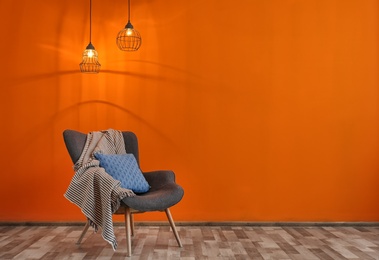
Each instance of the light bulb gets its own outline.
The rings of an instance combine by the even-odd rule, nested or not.
[[[129,28],[128,27],[126,34],[128,35],[126,36],[131,36],[133,34],[133,30]]]
[[[94,54],[93,50],[89,50],[88,53],[88,57],[91,58],[95,55]]]

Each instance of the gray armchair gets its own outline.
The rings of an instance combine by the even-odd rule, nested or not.
[[[153,211],[165,211],[179,247],[183,247],[170,212],[169,208],[177,203],[182,199],[184,192],[182,188],[175,183],[175,174],[171,171],[153,171],[151,172],[143,172],[144,176],[151,187],[148,192],[131,197],[127,197],[122,200],[120,208],[113,214],[123,214],[125,217],[125,221],[127,248],[128,256],[131,256],[131,236],[134,235],[134,230],[133,215],[131,214]],[[73,130],[65,130],[63,133],[64,140],[71,159],[74,164],[79,158],[85,145],[87,136],[86,134]],[[134,155],[139,165],[139,160],[138,141],[136,135],[132,132],[127,131],[122,132],[124,139],[126,152]],[[81,235],[76,244],[80,244],[89,226],[88,220]]]

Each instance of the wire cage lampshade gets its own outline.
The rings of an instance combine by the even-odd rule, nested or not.
[[[80,71],[83,73],[98,73],[100,70],[101,65],[99,62],[98,58],[98,54],[91,42],[92,24],[92,0],[90,0],[90,41],[88,45],[84,51],[82,57],[82,61],[79,65],[80,67]]]
[[[100,70],[101,65],[98,60],[98,54],[91,42],[90,42],[88,46],[86,48],[83,53],[83,59],[81,63],[79,64],[80,66],[80,71],[83,73],[98,73]]]
[[[136,30],[134,28],[130,21],[130,0],[128,0],[128,21],[124,29],[119,32],[116,38],[116,43],[119,49],[123,51],[136,51],[140,48],[142,41],[142,39],[140,33]]]

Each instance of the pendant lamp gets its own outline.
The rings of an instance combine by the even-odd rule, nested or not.
[[[136,30],[134,28],[130,21],[130,0],[128,0],[128,21],[124,29],[119,32],[116,38],[116,42],[119,49],[123,51],[136,51],[140,48],[142,39],[141,38],[140,33]]]
[[[78,65],[80,65],[80,71],[83,73],[98,73],[100,70],[101,65],[98,60],[98,54],[91,42],[92,24],[92,0],[90,0],[90,34],[89,43],[83,53],[82,62]]]

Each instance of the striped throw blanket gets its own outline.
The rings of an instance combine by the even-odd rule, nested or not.
[[[130,190],[125,189],[120,187],[120,182],[114,179],[99,166],[99,161],[94,157],[94,153],[99,152],[105,154],[125,154],[125,147],[122,132],[111,129],[105,131],[93,132],[88,133],[86,143],[80,157],[74,166],[75,173],[71,182],[64,196],[70,201],[78,206],[91,224],[97,232],[99,226],[102,230],[102,236],[106,241],[112,245],[114,251],[117,247],[117,241],[114,233],[112,215],[120,206],[120,201],[127,196],[134,196],[134,193]]]

